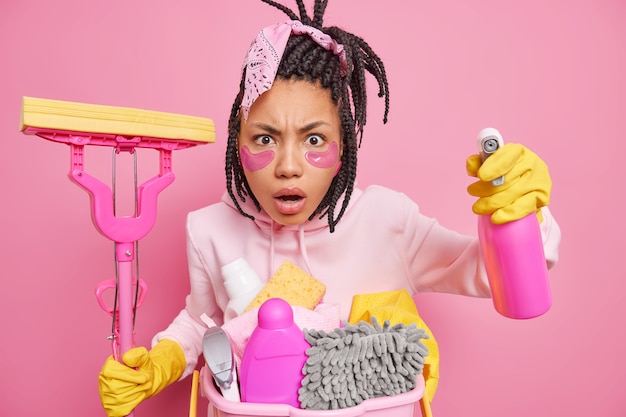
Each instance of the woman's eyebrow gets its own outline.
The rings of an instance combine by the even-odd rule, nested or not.
[[[322,120],[314,121],[306,124],[297,129],[301,133],[308,132],[317,128],[321,126],[330,126],[329,123]],[[273,126],[265,123],[260,122],[256,122],[251,125],[254,127],[264,131],[270,134],[279,134],[280,130]]]
[[[298,129],[301,133],[310,131],[315,129],[321,126],[330,126],[330,124],[322,120],[318,120],[320,121],[315,121],[307,124],[303,126]]]
[[[253,124],[254,127],[264,131],[271,134],[276,134],[280,133],[280,130],[271,125],[259,122],[257,122]]]

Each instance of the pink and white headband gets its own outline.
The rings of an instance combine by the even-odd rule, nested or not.
[[[259,96],[271,88],[274,80],[288,40],[291,34],[301,35],[307,33],[314,41],[325,49],[330,50],[340,58],[341,75],[345,76],[347,72],[347,61],[344,46],[338,43],[328,35],[317,29],[295,20],[288,20],[262,29],[248,50],[243,66],[246,71],[244,91],[241,107],[245,121],[247,120],[249,109]]]

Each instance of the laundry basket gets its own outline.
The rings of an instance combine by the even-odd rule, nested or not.
[[[371,417],[422,417],[419,401],[424,394],[424,381],[422,375],[418,375],[415,388],[411,391],[393,396],[380,397],[366,400],[356,406],[333,410],[312,410],[300,409],[284,404],[267,404],[243,402],[233,402],[226,399],[217,391],[210,374],[204,366],[201,371],[200,382],[204,396],[209,400],[208,417],[298,417],[358,417],[362,416]]]

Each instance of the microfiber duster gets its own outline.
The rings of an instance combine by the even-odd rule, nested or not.
[[[428,349],[422,340],[429,337],[425,330],[413,324],[407,325],[401,323],[391,326],[388,320],[381,327],[373,316],[370,323],[364,321],[354,324],[344,323],[344,327],[328,332],[317,330],[304,329],[305,338],[312,347],[306,351],[308,357],[303,369],[302,385],[298,392],[300,404],[303,409],[325,410],[345,408],[357,405],[370,398],[395,395],[410,391],[416,386],[416,378],[422,372]]]

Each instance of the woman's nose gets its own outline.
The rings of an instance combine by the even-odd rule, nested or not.
[[[279,177],[298,177],[302,175],[304,158],[300,149],[298,150],[296,146],[288,145],[277,150],[277,154],[276,175]]]

